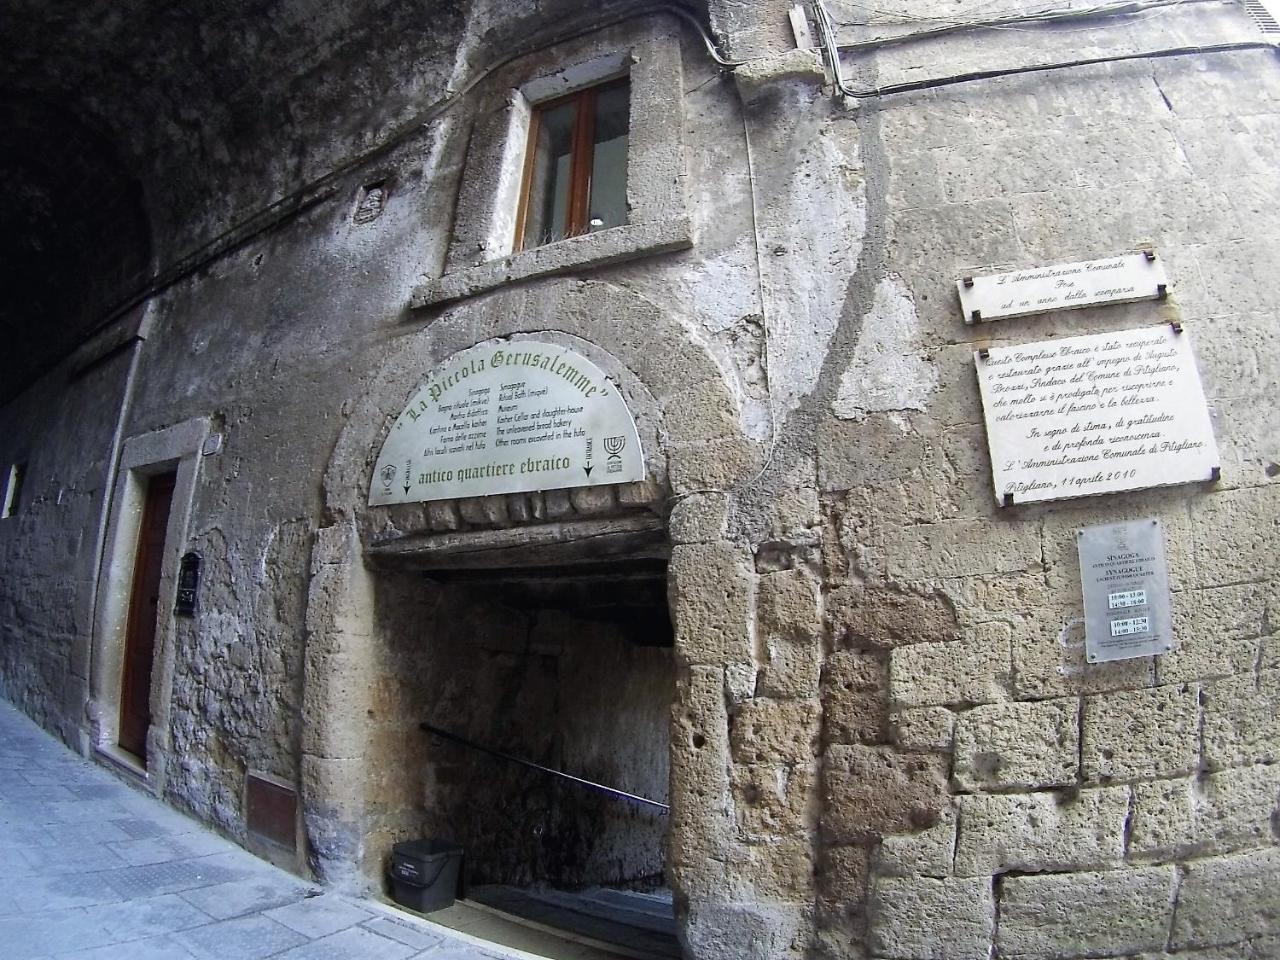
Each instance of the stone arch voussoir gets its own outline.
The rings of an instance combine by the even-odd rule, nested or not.
[[[723,370],[699,330],[638,294],[606,282],[562,279],[502,290],[454,305],[421,330],[394,341],[376,370],[367,375],[364,393],[347,404],[350,412],[324,474],[324,498],[328,523],[357,515],[368,490],[368,473],[391,420],[431,369],[452,354],[478,343],[519,334],[561,333],[587,341],[624,365],[656,399],[663,419],[663,452],[669,456],[685,448],[721,442],[759,454],[741,432],[739,400],[731,376]],[[745,476],[700,477],[696,471],[673,472],[673,486],[691,489],[715,480],[742,480]],[[756,460],[756,455],[720,458],[721,475],[726,462],[741,464],[740,475]]]

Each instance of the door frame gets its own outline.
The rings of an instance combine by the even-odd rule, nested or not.
[[[174,660],[174,622],[171,613],[175,601],[179,558],[186,546],[202,450],[211,428],[208,418],[194,418],[158,431],[134,436],[123,443],[107,532],[107,545],[98,585],[99,602],[94,623],[92,675],[88,711],[96,755],[143,782],[149,791],[161,793],[170,752],[169,719]],[[151,723],[147,738],[147,760],[144,768],[133,755],[118,747],[124,657],[129,612],[143,509],[149,477],[174,471],[176,478],[165,535],[165,554],[162,562],[150,693]]]
[[[150,683],[154,662],[155,638],[162,611],[158,601],[159,580],[168,546],[167,524],[176,485],[176,472],[166,472],[148,477],[140,516],[138,545],[131,589],[122,668],[121,707],[116,745],[137,757],[146,765],[146,744],[150,723]],[[149,600],[147,595],[154,591],[158,594]],[[147,702],[139,702],[144,695]]]

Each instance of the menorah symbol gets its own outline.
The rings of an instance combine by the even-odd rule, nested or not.
[[[603,438],[603,445],[605,450],[609,455],[609,459],[620,459],[620,453],[624,449],[626,441],[624,436],[613,436]]]

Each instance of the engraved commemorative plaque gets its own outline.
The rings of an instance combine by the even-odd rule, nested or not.
[[[1082,528],[1077,535],[1084,603],[1086,652],[1088,662],[1095,663],[1141,657],[1170,652],[1174,643],[1163,530],[1159,520],[1147,519]]]
[[[589,359],[563,346],[531,339],[474,346],[452,355],[434,369],[395,420],[379,452],[370,487],[369,504],[381,505],[621,483],[645,479],[645,462],[633,416],[617,386]]]
[[[1002,505],[1095,495],[1190,482],[1211,482],[1218,477],[1220,459],[1188,334],[1172,324],[981,350],[974,354],[993,470],[994,494]]]
[[[966,324],[1025,316],[1060,310],[1164,298],[1168,282],[1162,264],[1154,250],[1091,261],[1038,267],[995,275],[967,277],[955,283]]]

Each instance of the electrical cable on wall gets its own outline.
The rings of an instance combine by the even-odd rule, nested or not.
[[[757,273],[757,286],[760,305],[762,362],[765,372],[765,401],[768,407],[770,430],[768,451],[759,469],[741,486],[749,487],[758,482],[771,466],[777,449],[780,433],[771,382],[769,320],[765,292],[763,259],[760,243],[758,208],[758,198],[748,116],[743,108],[742,122],[752,225],[752,232]],[[665,502],[672,504],[693,495],[725,493],[723,489],[699,488],[668,496]]]
[[[937,88],[976,81],[1089,66],[1144,60],[1163,59],[1210,54],[1262,50],[1273,52],[1277,49],[1274,44],[1261,41],[1247,41],[1236,43],[1168,48],[1129,54],[1122,54],[983,71],[976,71],[937,78],[891,84],[863,90],[849,90],[842,86],[842,92],[856,99],[865,99]]]
[[[831,20],[836,26],[869,26],[873,24],[929,24],[931,28],[907,33],[866,39],[839,46],[846,50],[864,46],[880,45],[928,38],[962,30],[990,28],[997,29],[1024,24],[1043,26],[1073,20],[1107,19],[1144,13],[1163,13],[1173,8],[1196,4],[1212,3],[1219,6],[1223,0],[1122,0],[1122,2],[1097,4],[1090,7],[1052,7],[982,19],[951,17],[922,17],[897,14],[860,3],[858,8],[883,15],[884,19],[868,21]]]
[[[867,41],[868,46],[842,46],[837,42],[834,24],[822,0],[814,0],[814,16],[824,56],[839,92],[850,99],[868,99],[903,93],[927,90],[964,83],[1034,73],[1121,62],[1256,50],[1277,51],[1276,43],[1264,41],[1246,41],[1231,43],[1180,46],[1153,50],[1014,67],[975,71],[861,89],[852,88],[844,78],[840,57],[841,51],[871,52],[887,45],[934,37],[940,32],[954,32],[954,28],[910,34],[881,41]],[[1168,7],[1184,3],[1215,2],[1219,0],[1151,0],[1142,4],[1126,3],[1107,9],[1130,11],[1136,7]],[[965,25],[964,29],[981,29],[991,26],[990,22],[974,22]]]

